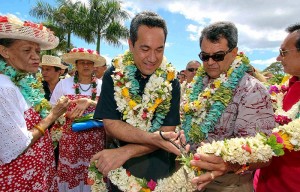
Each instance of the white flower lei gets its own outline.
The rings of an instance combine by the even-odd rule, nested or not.
[[[133,126],[145,131],[156,131],[160,126],[159,122],[152,126],[152,120],[155,112],[157,108],[161,105],[167,105],[161,107],[165,109],[163,113],[167,113],[169,111],[170,99],[172,95],[172,86],[171,82],[175,77],[175,71],[174,67],[170,64],[168,64],[165,56],[160,66],[151,76],[145,87],[143,96],[141,101],[137,101],[130,97],[130,91],[133,86],[132,81],[126,81],[124,85],[120,85],[117,83],[123,80],[121,79],[131,79],[132,71],[125,70],[130,65],[134,66],[133,60],[123,62],[124,57],[130,53],[126,52],[124,56],[122,55],[114,60],[115,66],[115,70],[112,76],[115,85],[114,88],[115,91],[114,96],[118,107],[117,108],[123,115],[123,119],[128,123]],[[170,73],[172,78],[167,78]],[[127,94],[123,92],[129,92]]]

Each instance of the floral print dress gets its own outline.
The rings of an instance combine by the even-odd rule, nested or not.
[[[54,159],[53,148],[49,132],[46,129],[45,135],[38,140],[29,148],[25,152],[9,163],[4,164],[0,166],[0,191],[10,192],[20,191],[24,191],[45,192],[49,191],[53,192],[58,191],[57,184],[57,178]],[[41,121],[40,115],[36,112],[35,112],[33,108],[29,108],[25,113],[25,118],[28,130],[33,129],[33,126],[37,124]]]
[[[87,182],[88,174],[88,166],[89,166],[91,157],[99,151],[103,150],[105,142],[105,135],[104,128],[94,128],[82,131],[76,132],[72,131],[71,124],[72,126],[72,120],[66,118],[66,121],[62,128],[63,132],[61,138],[59,142],[59,161],[58,165],[59,185],[59,191],[90,191],[90,187]],[[84,95],[64,95],[72,100],[82,97],[90,98],[90,96]],[[95,111],[95,107],[88,107],[84,114],[90,113]],[[72,111],[77,104],[71,104],[67,111]]]

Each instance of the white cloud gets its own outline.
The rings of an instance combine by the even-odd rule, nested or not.
[[[204,26],[216,21],[226,20],[234,22],[239,30],[239,46],[243,46],[252,49],[270,48],[279,47],[281,41],[284,39],[285,35],[284,29],[289,25],[299,22],[299,11],[300,1],[289,0],[285,0],[284,3],[280,0],[266,1],[257,0],[247,1],[241,1],[237,0],[229,1],[212,0],[208,1],[186,0],[185,1],[179,0],[154,0],[150,1],[146,0],[127,0],[125,4],[135,13],[142,10],[150,10],[157,11],[159,8],[173,13],[177,13],[182,15],[187,19],[197,23],[199,25],[188,24],[186,30],[189,34],[189,38],[192,42],[198,39]]]
[[[251,61],[251,64],[254,65],[261,65],[266,67],[275,62],[276,62],[276,57],[274,57],[269,59],[263,60],[255,60]]]

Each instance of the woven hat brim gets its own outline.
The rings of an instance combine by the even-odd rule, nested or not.
[[[59,39],[52,32],[48,30],[42,30],[26,26],[21,26],[10,23],[0,23],[0,39],[6,38],[10,39],[14,39],[25,40],[37,43],[40,45],[41,50],[48,50],[53,49],[57,47],[59,43]]]
[[[67,53],[62,56],[62,60],[67,63],[75,65],[75,62],[78,60],[89,60],[94,62],[94,66],[103,66],[107,63],[106,62],[105,58],[99,55],[92,54],[84,52],[70,52],[72,53]]]
[[[62,69],[66,69],[67,67],[67,66],[60,64],[62,65],[50,63],[40,63],[39,66],[49,66],[58,67]]]

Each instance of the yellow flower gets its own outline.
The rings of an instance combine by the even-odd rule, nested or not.
[[[230,68],[227,72],[227,76],[230,76],[233,71],[233,68]]]
[[[186,114],[190,109],[189,108],[189,104],[188,103],[184,105],[183,108],[183,109]]]
[[[148,188],[143,188],[139,191],[144,192],[150,192],[152,191]]]
[[[129,91],[127,87],[123,87],[125,88],[122,88],[122,95],[127,98],[129,97]]]
[[[155,110],[158,106],[163,100],[160,98],[158,98],[154,101],[156,102],[147,110],[151,111],[155,111]]]
[[[130,100],[129,103],[129,107],[132,109],[137,105],[135,101],[134,100]]]
[[[113,61],[113,65],[115,68],[119,68],[119,59],[114,59]]]
[[[284,84],[288,79],[289,81],[290,75],[285,75],[284,78],[283,78],[281,83],[280,84],[280,85]]]
[[[207,98],[211,97],[211,93],[209,89],[207,92],[206,90],[203,94],[203,96],[206,96]]]
[[[283,139],[283,143],[284,147],[285,148],[291,151],[292,150],[295,148],[293,146],[290,142],[290,138],[288,134],[284,133],[281,131],[278,132],[278,133],[281,137]]]
[[[199,100],[195,100],[194,103],[194,105],[196,109],[200,109],[202,106]]]
[[[175,77],[175,72],[173,71],[170,72],[170,70],[167,74],[167,79],[168,81],[172,81]]]
[[[219,88],[221,84],[221,82],[222,81],[218,80],[214,82],[214,86],[217,88]]]

